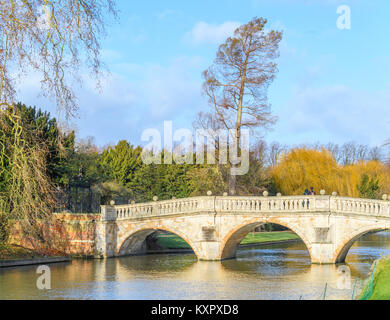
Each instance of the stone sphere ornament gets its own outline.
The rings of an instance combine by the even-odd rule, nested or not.
[[[337,192],[333,192],[332,195],[334,197],[335,197],[339,194]]]
[[[268,197],[269,194],[268,191],[264,191],[263,194],[264,197]]]
[[[385,201],[389,199],[387,198],[389,198],[387,194],[384,194],[382,197],[382,199]]]
[[[115,201],[113,200],[111,200],[110,203],[111,206],[114,206],[115,205]]]
[[[154,196],[153,199],[153,201],[156,201],[154,202],[158,201],[158,197],[156,196]]]
[[[222,196],[227,197],[228,195],[228,193],[226,192],[222,194],[224,195]]]
[[[207,194],[208,196],[212,196],[213,192],[212,194],[212,191],[208,191]]]
[[[277,193],[277,197],[282,197],[282,194],[281,193]]]
[[[324,196],[325,194],[326,196],[326,191],[325,190],[321,190],[320,193],[320,195]]]

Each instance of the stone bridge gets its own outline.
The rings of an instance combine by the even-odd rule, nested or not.
[[[385,200],[373,200],[339,197],[334,194],[333,196],[322,195],[316,196],[239,197],[221,196],[207,196],[138,204],[102,206],[102,215],[96,226],[95,245],[99,255],[106,258],[145,253],[146,247],[145,243],[146,237],[158,230],[164,230],[178,235],[190,245],[199,260],[214,261],[235,258],[237,247],[246,235],[262,224],[273,223],[287,227],[300,237],[309,251],[312,263],[321,264],[343,263],[350,248],[357,239],[368,232],[390,229],[390,202]]]

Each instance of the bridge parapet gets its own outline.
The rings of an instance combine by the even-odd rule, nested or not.
[[[347,213],[362,215],[371,215],[385,217],[390,217],[390,202],[388,201],[355,198],[339,197],[331,197],[331,204],[330,208],[331,212],[340,213]]]
[[[108,217],[102,220],[113,220],[109,218],[115,215],[115,220],[119,220],[136,219],[168,215],[177,214],[182,214],[194,212],[198,212],[198,211],[208,207],[207,200],[210,200],[210,197],[196,197],[192,198],[178,199],[172,200],[135,204],[108,206],[102,206],[102,215]]]
[[[380,200],[360,199],[332,196],[324,196],[295,196],[273,197],[238,197],[206,196],[136,204],[108,206],[102,206],[102,221],[109,221],[135,219],[174,215],[205,213],[231,213],[229,214],[240,213],[254,214],[263,213],[293,213],[316,212],[322,212],[390,217],[390,202]]]
[[[248,213],[271,212],[288,212],[286,211],[294,212],[311,211],[317,208],[316,204],[318,200],[322,201],[324,199],[318,199],[314,196],[292,196],[288,197],[216,197],[215,206],[215,210],[222,213],[233,213],[238,212],[242,213],[244,212]]]
[[[341,213],[363,215],[369,215],[385,217],[390,217],[390,202],[388,201],[328,196],[297,196],[275,197],[234,197],[206,196],[204,197],[197,197],[154,202],[135,204],[108,206],[102,206],[102,220],[107,221],[148,218],[161,216],[197,213],[256,213],[289,213],[318,212]]]

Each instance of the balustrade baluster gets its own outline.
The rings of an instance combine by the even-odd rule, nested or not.
[[[320,200],[315,197],[278,197],[263,197],[259,198],[251,197],[237,197],[232,199],[229,197],[221,197],[216,200],[215,207],[218,212],[236,212],[240,213],[251,212],[278,212],[289,211],[293,212],[305,210],[314,210],[316,205],[315,201]],[[193,199],[169,201],[163,201],[152,204],[132,204],[121,206],[114,206],[115,213],[118,220],[128,219],[159,215],[167,215],[191,212],[196,212],[199,208],[208,207],[212,208],[213,203],[212,198],[199,201],[198,199]],[[359,214],[363,215],[390,216],[390,202],[339,197],[331,199],[331,211]]]

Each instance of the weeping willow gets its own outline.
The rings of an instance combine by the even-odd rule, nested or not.
[[[390,170],[382,163],[378,161],[360,161],[354,164],[348,165],[339,165],[332,154],[328,151],[324,149],[320,151],[316,150],[302,148],[292,150],[283,156],[279,164],[272,167],[271,172],[277,187],[283,194],[290,195],[300,195],[304,193],[305,189],[312,187],[318,192],[323,189],[329,194],[335,191],[342,196],[357,197],[361,197],[358,187],[361,183],[362,176],[365,175],[378,181],[379,189],[377,197],[390,192]]]
[[[83,65],[87,66],[96,79],[98,84],[104,68],[100,58],[100,37],[105,34],[105,20],[110,14],[116,17],[115,0],[0,0],[0,181],[0,241],[6,241],[10,230],[17,224],[22,228],[24,238],[28,240],[34,248],[47,251],[54,246],[55,238],[53,234],[59,233],[59,227],[54,224],[51,214],[55,200],[55,187],[47,173],[47,162],[48,146],[37,129],[26,127],[19,110],[15,107],[17,84],[32,75],[40,80],[41,88],[40,93],[52,99],[57,107],[58,115],[64,112],[66,119],[70,119],[77,111],[76,97],[72,88],[74,81],[81,82],[79,74]]]
[[[62,251],[64,246],[57,232],[58,228],[52,214],[56,197],[55,188],[47,172],[47,163],[48,147],[39,130],[23,124],[19,109],[10,104],[6,109],[2,110],[0,118],[0,175],[6,182],[0,201],[0,241],[8,241],[10,229],[17,225],[25,242],[34,249],[43,253],[50,253]]]
[[[3,196],[0,196],[0,244],[7,243],[9,238],[10,227],[9,214],[9,210],[7,198],[5,195],[1,195]]]

